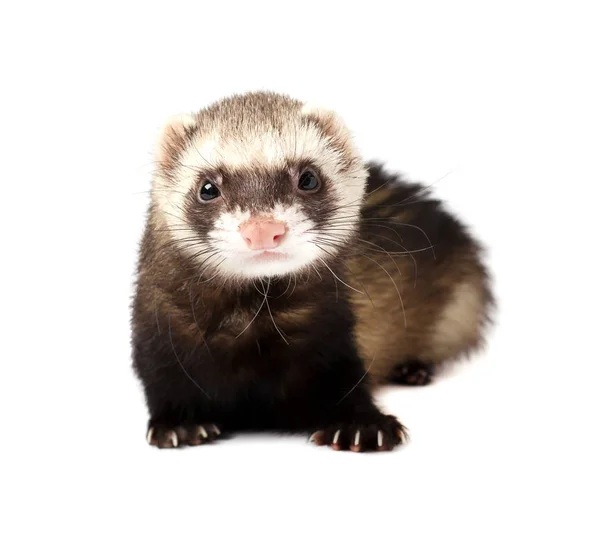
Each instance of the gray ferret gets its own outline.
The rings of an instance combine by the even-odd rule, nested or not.
[[[382,413],[372,400],[373,387],[387,382],[419,386],[429,383],[440,364],[455,359],[480,346],[494,301],[480,246],[464,226],[420,185],[409,184],[362,159],[346,126],[335,112],[310,106],[286,96],[264,91],[228,97],[194,114],[174,117],[164,128],[156,150],[157,161],[146,228],[140,248],[136,292],[132,308],[133,366],[143,385],[149,412],[147,442],[162,449],[210,443],[226,432],[261,430],[306,433],[312,442],[339,450],[388,451],[406,440],[406,428],[393,416]]]

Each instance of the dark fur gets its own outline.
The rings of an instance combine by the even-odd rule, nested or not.
[[[347,266],[351,284],[362,289],[362,294],[350,293],[352,307],[357,320],[355,338],[362,356],[369,368],[369,377],[373,384],[384,383],[390,380],[410,384],[415,381],[429,382],[437,366],[467,354],[480,347],[493,303],[488,274],[482,262],[482,249],[462,223],[445,209],[441,202],[431,197],[428,189],[416,184],[408,184],[399,177],[385,172],[380,165],[371,165],[367,193],[361,215],[360,239]],[[455,290],[462,284],[472,288],[477,295],[480,308],[466,321],[470,323],[457,338],[435,335],[444,311],[452,304]],[[416,374],[427,373],[429,377],[408,376],[419,366],[423,367]]]
[[[361,298],[331,275],[322,265],[303,273],[297,281],[289,277],[236,284],[197,278],[198,266],[159,237],[151,216],[142,241],[137,290],[133,306],[132,335],[134,367],[144,386],[153,431],[151,443],[170,447],[169,431],[176,430],[179,444],[197,444],[217,437],[210,423],[227,432],[245,429],[311,432],[318,444],[331,444],[336,431],[341,430],[335,448],[365,450],[377,449],[377,431],[383,433],[383,449],[391,449],[405,437],[404,428],[394,417],[382,414],[372,401],[370,385],[384,379],[365,377],[367,361],[357,346],[357,321],[370,311],[355,298]],[[372,166],[370,174],[367,200],[383,190],[380,201],[366,201],[359,239],[340,247],[338,255],[327,262],[333,271],[342,273],[375,301],[379,292],[396,295],[387,278],[374,263],[404,261],[407,282],[402,292],[410,312],[423,308],[424,314],[416,316],[415,331],[407,331],[390,306],[398,336],[409,335],[415,342],[409,346],[398,343],[398,358],[385,366],[386,379],[413,384],[428,383],[434,365],[427,361],[427,320],[434,321],[447,301],[452,284],[471,275],[482,283],[486,305],[491,302],[484,269],[478,259],[479,249],[462,225],[444,211],[438,202],[420,197],[421,186],[402,183],[385,185],[390,178],[379,166]],[[407,220],[421,230],[403,226],[401,243],[394,220]],[[414,262],[405,251],[428,249],[414,254],[419,273],[415,280]],[[206,438],[198,437],[198,425],[208,428]],[[361,430],[360,446],[353,447],[354,435]],[[479,337],[465,342],[464,350],[477,344]],[[245,332],[239,335],[260,307],[259,313]],[[281,198],[287,191],[275,191]],[[390,346],[395,339],[384,339]],[[369,303],[376,309],[379,301]]]

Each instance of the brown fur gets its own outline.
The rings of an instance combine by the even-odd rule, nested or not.
[[[479,347],[492,300],[478,245],[469,239],[455,246],[453,242],[432,242],[438,229],[435,220],[429,220],[434,234],[418,225],[422,209],[392,183],[377,182],[366,196],[359,242],[346,254],[344,280],[357,291],[350,291],[350,302],[356,319],[355,339],[373,384],[385,382],[396,365],[416,359],[437,364],[457,357]],[[231,290],[233,286],[207,284],[199,290],[194,279],[198,267],[175,250],[162,212],[155,203],[150,210],[148,228],[143,242],[139,281],[140,303],[148,314],[169,315],[172,328],[191,338],[202,339],[205,332],[197,326],[197,319],[189,311],[196,300],[215,302],[221,293]],[[161,179],[170,181],[182,150],[199,131],[206,136],[237,137],[242,141],[255,133],[256,124],[263,123],[270,130],[286,131],[290,114],[301,109],[302,103],[285,96],[268,93],[252,93],[221,100],[200,113],[171,121],[165,127],[157,155]],[[330,146],[343,156],[347,168],[360,166],[347,129],[334,113],[315,109],[303,119],[319,127]],[[306,305],[278,312],[276,322],[282,326],[311,321],[311,305],[308,297]],[[316,276],[332,276],[327,270],[319,266],[290,280],[286,291],[299,291],[299,284],[316,282]],[[253,317],[251,309],[235,309],[221,326],[242,330]],[[248,182],[242,172],[220,169],[235,183]],[[221,342],[235,342],[235,336],[219,334]],[[325,198],[327,208],[334,208],[331,198]]]
[[[373,385],[387,382],[396,365],[416,359],[437,364],[456,358],[480,347],[491,301],[486,272],[479,259],[480,251],[476,244],[469,241],[456,248],[437,243],[432,250],[429,243],[435,234],[426,235],[411,227],[401,225],[415,223],[412,209],[402,209],[393,219],[399,226],[387,225],[388,231],[374,240],[372,230],[380,231],[381,218],[390,216],[390,211],[399,209],[391,204],[395,188],[386,186],[367,196],[366,206],[376,209],[370,214],[378,220],[372,228],[367,220],[363,221],[361,236],[368,243],[360,242],[344,261],[345,275],[340,272],[341,280],[358,290],[349,292],[351,305],[356,319],[355,338]],[[206,328],[199,328],[192,303],[215,304],[225,292],[229,297],[232,286],[218,284],[197,284],[195,264],[176,254],[166,232],[149,229],[141,249],[149,260],[140,262],[139,290],[143,296],[138,300],[148,314],[170,316],[172,328],[193,340],[202,342]],[[284,332],[288,325],[309,324],[312,316],[310,291],[306,291],[306,303],[275,312],[275,322]],[[241,332],[253,317],[254,312],[242,307],[232,310],[227,323],[219,326],[233,333],[218,335],[219,342],[236,344],[235,331]],[[332,276],[327,270],[318,269],[318,273],[305,273],[289,279],[282,295],[303,293],[302,285],[318,283],[318,276]],[[161,218],[151,211],[149,228],[161,228]],[[413,244],[401,243],[398,233]]]
[[[404,427],[393,417],[381,413],[373,403],[368,387],[391,381],[416,385],[428,383],[435,367],[480,347],[493,300],[479,245],[461,223],[421,188],[362,161],[341,119],[329,111],[303,109],[300,102],[272,93],[256,93],[228,98],[195,115],[179,118],[166,125],[157,150],[157,167],[147,225],[141,248],[132,321],[135,369],[143,382],[150,414],[149,442],[164,447],[199,443],[220,433],[197,432],[214,423],[233,429],[258,428],[312,429],[316,441],[351,450],[359,433],[364,439],[358,449],[390,449],[405,438]],[[277,209],[288,217],[288,239],[280,246],[295,262],[280,273],[266,274],[262,264],[248,276],[247,251],[238,230],[250,217],[273,216]],[[307,167],[320,181],[314,192],[302,191],[297,179]],[[198,197],[201,188],[208,180],[220,193],[207,202]]]
[[[438,364],[466,354],[480,346],[492,298],[488,286],[487,274],[479,258],[481,253],[479,246],[469,238],[455,242],[457,235],[449,235],[453,240],[439,242],[440,223],[445,221],[428,220],[429,229],[420,219],[425,215],[423,207],[426,198],[410,206],[411,199],[398,194],[402,190],[392,181],[368,195],[363,214],[361,238],[357,251],[348,263],[348,276],[350,284],[361,289],[361,293],[351,291],[351,303],[357,320],[355,334],[360,354],[367,366],[373,385],[387,381],[395,366],[417,359],[425,363]]]

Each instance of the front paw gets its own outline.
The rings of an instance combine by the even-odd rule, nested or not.
[[[311,435],[310,441],[320,446],[327,445],[336,450],[348,450],[356,452],[371,451],[389,451],[398,445],[406,442],[408,438],[407,430],[395,417],[388,415],[377,419],[360,423],[341,423],[332,425],[324,429],[317,431]]]
[[[199,425],[195,424],[177,425],[173,425],[158,423],[150,424],[147,434],[147,438],[148,444],[162,448],[176,448],[182,446],[193,446],[203,444],[216,439],[221,433],[219,427],[214,424],[205,424]]]

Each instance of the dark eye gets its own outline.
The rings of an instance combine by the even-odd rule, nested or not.
[[[317,176],[314,171],[308,170],[304,170],[301,174],[298,183],[298,188],[303,191],[312,192],[316,192],[320,187],[320,182]]]
[[[205,183],[200,189],[199,196],[202,201],[208,201],[212,200],[216,198],[220,195],[220,191],[216,186],[209,182]]]

